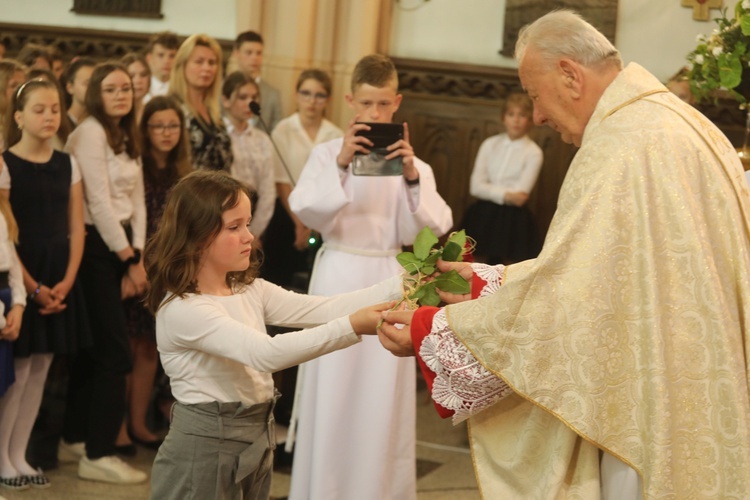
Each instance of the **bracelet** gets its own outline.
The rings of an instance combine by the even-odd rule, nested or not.
[[[406,183],[408,186],[412,186],[419,185],[420,183],[420,177],[415,178],[417,179],[411,180],[410,180],[404,177],[404,179]]]
[[[29,299],[32,300],[40,293],[41,289],[41,287],[43,284],[40,280],[37,284],[36,288],[33,292],[29,294]]]

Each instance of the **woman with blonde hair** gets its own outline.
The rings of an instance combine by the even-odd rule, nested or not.
[[[198,169],[221,170],[228,170],[233,160],[230,137],[223,125],[220,112],[219,100],[221,92],[221,83],[222,53],[219,44],[212,38],[204,34],[196,34],[187,38],[178,49],[170,78],[169,93],[177,97],[182,103],[184,108],[194,167]]]

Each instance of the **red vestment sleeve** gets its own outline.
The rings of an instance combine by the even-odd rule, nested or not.
[[[425,337],[430,334],[434,315],[440,310],[436,307],[424,306],[416,310],[413,316],[410,328],[412,341],[417,360],[429,390],[432,393],[433,384],[436,377],[436,373],[430,370],[419,355],[420,348]],[[441,418],[450,418],[455,412],[445,408],[432,400],[434,405]]]
[[[481,292],[487,284],[487,281],[486,281],[480,277],[475,273],[472,275],[471,290],[472,299],[478,298]]]

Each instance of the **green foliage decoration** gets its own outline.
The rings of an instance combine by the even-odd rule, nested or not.
[[[746,105],[750,86],[750,81],[744,81],[750,79],[750,0],[740,0],[735,5],[733,18],[727,18],[727,8],[722,10],[721,17],[714,19],[718,26],[709,36],[701,34],[697,38],[698,45],[687,57],[689,65],[687,78],[697,102],[717,102],[722,92],[739,102],[744,109]]]
[[[455,294],[465,294],[470,292],[470,283],[461,276],[454,270],[434,276],[438,260],[457,262],[462,261],[465,254],[472,250],[472,240],[467,237],[464,230],[457,231],[451,234],[443,247],[436,247],[439,240],[429,227],[424,227],[416,237],[413,247],[413,252],[403,252],[397,255],[397,260],[404,269],[404,299],[400,302],[405,302],[407,308],[413,309],[421,305],[437,306],[441,301],[436,289]],[[470,245],[467,249],[467,239]]]

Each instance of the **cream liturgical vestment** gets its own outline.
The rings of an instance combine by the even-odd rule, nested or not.
[[[750,493],[750,406],[748,394],[748,364],[750,316],[750,199],[740,163],[733,147],[712,123],[673,95],[642,67],[632,63],[608,86],[586,128],[581,147],[568,171],[544,247],[538,258],[507,267],[503,285],[492,296],[447,307],[448,325],[483,366],[508,383],[515,393],[470,419],[470,431],[476,469],[484,498],[599,498],[599,449],[604,450],[640,472],[644,498],[747,498]]]

